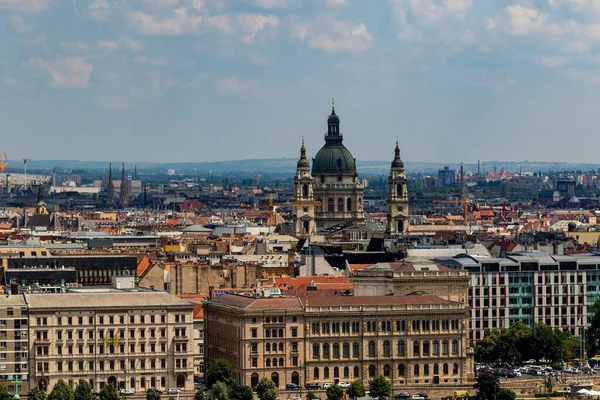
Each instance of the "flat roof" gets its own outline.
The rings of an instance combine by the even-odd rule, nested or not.
[[[61,293],[39,294],[25,294],[25,298],[27,302],[32,309],[41,309],[90,308],[94,309],[101,308],[158,308],[176,306],[181,306],[189,308],[194,308],[190,303],[166,292],[113,292],[103,293],[94,292],[90,293]]]

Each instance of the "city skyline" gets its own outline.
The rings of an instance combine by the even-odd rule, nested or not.
[[[464,0],[394,0],[369,3],[352,0],[258,0],[236,1],[167,0],[107,1],[0,0],[0,19],[5,27],[0,42],[5,50],[0,59],[0,113],[6,138],[0,151],[7,151],[9,158],[102,160],[145,160],[153,162],[241,160],[251,158],[298,157],[302,135],[312,157],[322,145],[331,98],[335,97],[345,143],[358,160],[392,160],[395,137],[399,136],[402,158],[408,162],[422,160],[445,163],[481,159],[529,159],[594,163],[598,100],[594,90],[600,77],[594,69],[600,59],[596,53],[600,35],[600,25],[592,23],[600,8],[593,1],[551,0],[497,2]],[[566,140],[584,145],[564,146]]]

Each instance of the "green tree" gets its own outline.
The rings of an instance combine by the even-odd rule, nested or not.
[[[160,400],[160,395],[158,392],[154,391],[146,393],[146,400]],[[101,390],[100,395],[101,400],[106,400],[102,398],[102,392]],[[105,385],[103,388],[103,389],[108,386],[113,386],[111,385]],[[112,399],[110,400],[114,400],[118,399],[118,395],[116,399]],[[116,392],[115,390],[115,395],[117,395]]]
[[[62,379],[57,381],[48,397],[48,400],[74,400],[74,395],[73,391],[69,385]],[[1,396],[0,399],[1,400]]]
[[[94,398],[93,391],[91,386],[88,381],[81,379],[83,380],[79,380],[74,392],[74,399],[77,400],[94,400]]]
[[[211,389],[214,384],[218,382],[224,382],[227,387],[231,386],[233,383],[233,378],[231,366],[226,359],[221,358],[214,361],[209,367],[206,373],[206,385],[208,389]]]
[[[244,386],[236,385],[231,388],[230,392],[230,396],[231,400],[253,400],[253,393],[251,388],[247,386]]]
[[[47,398],[45,392],[40,389],[38,389],[40,388],[36,386],[31,389],[27,395],[28,400],[46,400]]]
[[[8,390],[5,386],[1,385],[0,386],[0,400],[9,400],[10,398],[10,396]]]
[[[502,388],[498,390],[497,399],[498,400],[515,400],[516,398],[516,394],[514,391],[507,389]]]
[[[118,400],[119,396],[114,385],[110,384],[105,384],[102,388],[99,394],[100,400]],[[160,400],[160,396],[159,396],[156,400]],[[150,400],[154,400],[152,399],[147,399]]]
[[[391,395],[391,384],[385,377],[381,376],[377,376],[369,381],[369,389],[371,397],[376,398],[380,400],[384,400]]]
[[[309,390],[306,395],[306,400],[313,400],[317,397],[315,393],[311,390]]]
[[[498,377],[491,373],[482,373],[478,375],[477,380],[474,386],[475,389],[478,389],[477,400],[495,400],[499,390],[499,382]]]
[[[553,389],[553,385],[551,376],[547,376],[544,383],[546,391],[546,393],[552,393]]]
[[[229,391],[227,385],[222,381],[218,381],[212,385],[211,389],[207,392],[207,400],[229,400]]]
[[[344,390],[338,385],[330,385],[326,390],[326,394],[328,399],[331,400],[340,400],[343,398],[344,394]]]
[[[535,323],[531,331],[531,350],[534,358],[539,359],[544,358],[553,362],[562,360],[562,347],[563,335],[559,335],[550,327],[541,323]]]
[[[498,344],[500,337],[499,332],[495,331],[486,330],[482,341],[476,345],[475,350],[475,359],[481,362],[494,362],[499,358],[498,349]]]
[[[194,399],[195,400],[205,400],[206,396],[205,397],[205,393],[202,387],[200,387],[195,390]]]
[[[587,347],[589,350],[589,356],[593,356],[599,354],[600,346],[600,298],[596,299],[596,300],[591,308],[587,308],[592,312],[593,315],[589,324],[586,335],[587,343]]]
[[[366,390],[362,382],[362,381],[357,380],[352,382],[346,391],[348,396],[351,398],[355,399],[359,397],[364,397],[366,394]]]
[[[274,382],[270,378],[264,377],[259,381],[256,390],[256,392],[260,400],[276,400],[278,396],[278,392]]]
[[[497,353],[503,357],[502,362],[508,362],[512,363],[517,360],[521,360],[524,358],[528,358],[531,354],[531,348],[530,344],[531,338],[531,330],[521,321],[514,323],[506,330],[501,333],[497,348]]]

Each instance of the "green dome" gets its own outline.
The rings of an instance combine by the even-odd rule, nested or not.
[[[350,152],[343,144],[343,136],[339,129],[339,118],[336,114],[333,106],[331,113],[328,119],[328,131],[325,137],[325,144],[318,152],[313,160],[312,169],[312,175],[314,176],[322,174],[353,175],[357,172],[354,158]]]
[[[316,176],[320,174],[350,174],[354,175],[356,171],[355,159],[350,152],[342,143],[334,145],[328,143],[320,149],[313,160],[312,175]]]

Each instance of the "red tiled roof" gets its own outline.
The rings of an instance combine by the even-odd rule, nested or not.
[[[349,263],[350,269],[355,270],[360,270],[365,269],[373,265],[372,263],[368,264],[350,264]]]
[[[142,277],[142,276],[146,271],[150,264],[150,260],[148,256],[144,256],[139,262],[137,266],[136,272],[136,276],[138,277]]]

